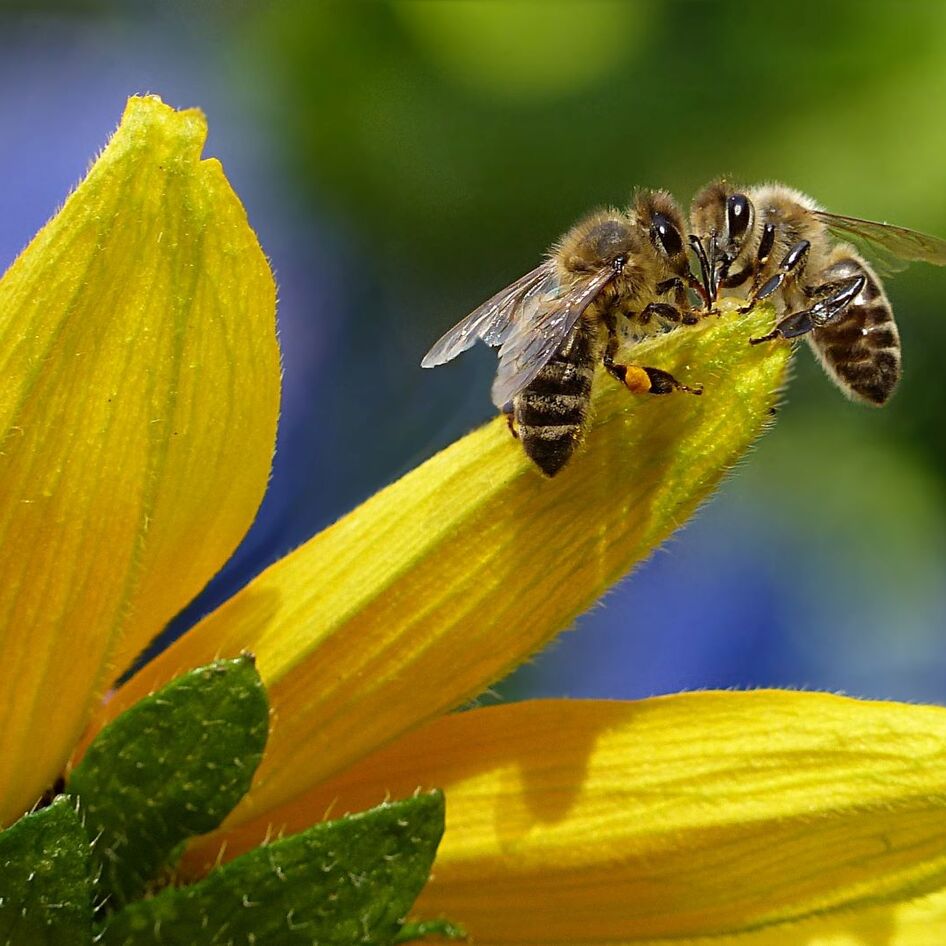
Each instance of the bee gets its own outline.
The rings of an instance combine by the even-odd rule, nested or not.
[[[546,476],[553,477],[568,461],[580,443],[588,421],[593,373],[599,359],[610,375],[634,393],[668,394],[674,391],[701,394],[700,386],[688,387],[661,369],[614,362],[618,346],[618,319],[666,330],[678,324],[695,324],[699,319],[689,304],[687,289],[694,289],[708,305],[703,284],[692,275],[683,236],[684,218],[673,197],[662,191],[639,191],[628,210],[602,209],[583,218],[550,249],[544,262],[480,305],[435,343],[421,363],[425,369],[445,363],[472,346],[478,338],[498,350],[498,371],[492,387],[492,401],[503,411],[526,453]]]
[[[771,333],[749,341],[753,344],[804,336],[829,376],[848,398],[879,407],[890,398],[901,377],[900,337],[891,306],[877,272],[848,240],[863,244],[869,253],[897,262],[921,261],[946,266],[946,241],[902,227],[826,212],[811,198],[778,182],[739,190],[718,179],[695,196],[690,215],[693,245],[703,268],[704,295],[714,301],[721,290],[746,290],[746,303],[740,311],[749,312],[760,301],[772,297],[780,315]]]

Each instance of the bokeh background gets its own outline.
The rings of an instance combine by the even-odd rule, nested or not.
[[[176,634],[270,562],[493,413],[488,394],[495,358],[484,348],[432,373],[419,370],[419,358],[437,336],[484,298],[534,265],[545,247],[592,205],[624,202],[636,185],[667,187],[686,202],[699,185],[722,172],[745,182],[778,178],[814,195],[828,208],[946,234],[946,4],[899,2],[692,3],[529,0],[417,0],[413,2],[81,2],[0,4],[0,263],[4,268],[63,199],[117,123],[127,94],[154,91],[175,107],[200,105],[211,121],[207,152],[220,157],[278,274],[286,391],[272,487],[246,543],[200,599],[167,632]],[[946,271],[914,266],[887,284],[903,334],[905,379],[894,401],[881,412],[847,404],[803,351],[779,423],[698,517],[536,660],[496,687],[496,698],[550,695],[637,697],[684,688],[778,686],[831,689],[869,697],[946,702]]]

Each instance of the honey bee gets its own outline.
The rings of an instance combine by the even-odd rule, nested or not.
[[[701,261],[705,296],[714,301],[720,291],[747,288],[746,303],[740,311],[748,312],[760,301],[771,297],[776,303],[780,318],[771,332],[751,343],[804,336],[830,377],[848,397],[879,407],[889,399],[901,376],[900,338],[892,309],[876,271],[847,239],[862,243],[869,253],[905,262],[920,261],[946,266],[946,241],[902,227],[830,213],[820,208],[810,197],[778,183],[768,184],[739,190],[721,179],[706,186],[693,200],[690,217],[693,246]]]
[[[704,286],[691,272],[684,238],[684,218],[674,199],[664,191],[642,191],[626,211],[610,209],[595,212],[580,221],[551,248],[544,262],[475,309],[434,344],[421,363],[425,369],[445,363],[472,346],[477,339],[499,349],[499,366],[492,388],[492,402],[506,413],[512,433],[518,437],[528,457],[550,478],[566,464],[580,442],[588,420],[593,372],[599,359],[614,378],[635,393],[668,394],[676,390],[700,395],[700,386],[688,387],[661,369],[616,363],[619,317],[637,325],[667,329],[681,323],[692,324],[699,320],[688,302],[688,288],[697,292],[708,306]]]

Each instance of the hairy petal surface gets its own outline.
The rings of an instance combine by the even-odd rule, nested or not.
[[[0,630],[0,824],[19,815],[60,772],[94,702],[110,679],[218,570],[247,530],[265,489],[273,448],[280,390],[273,278],[244,213],[217,160],[200,160],[207,125],[199,111],[177,112],[152,97],[131,99],[119,129],[77,189],[0,281]]]
[[[443,915],[463,925],[481,946],[638,943],[716,940],[756,931],[744,941],[751,946],[789,942],[784,924],[804,921],[813,943],[836,944],[829,935],[865,933],[870,916],[903,926],[903,944],[940,942],[914,936],[924,915],[946,930],[942,895],[912,904],[908,901],[946,885],[946,709],[862,701],[825,694],[758,691],[693,693],[634,702],[538,701],[474,710],[435,721],[258,821],[199,842],[187,855],[186,869],[200,875],[225,843],[227,857],[257,843],[266,832],[293,832],[330,812],[356,810],[419,788],[441,786],[448,798],[446,831],[430,883],[416,906],[419,916]]]
[[[597,380],[593,424],[583,449],[553,481],[540,476],[500,418],[455,443],[273,566],[144,669],[114,700],[111,712],[185,668],[245,650],[255,652],[276,716],[257,784],[232,817],[238,821],[292,797],[406,731],[480,693],[557,634],[688,517],[763,428],[783,379],[790,346],[752,347],[746,340],[773,319],[769,309],[747,318],[731,315],[634,346],[634,358],[706,385],[706,394],[635,398],[606,376]]]

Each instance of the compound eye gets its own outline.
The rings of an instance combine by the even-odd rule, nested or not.
[[[677,228],[664,214],[654,213],[651,225],[651,237],[653,242],[669,256],[673,257],[679,255],[683,250],[682,236]]]
[[[727,199],[727,228],[730,241],[739,240],[746,232],[750,223],[751,211],[751,206],[747,197],[741,194],[734,194]]]

